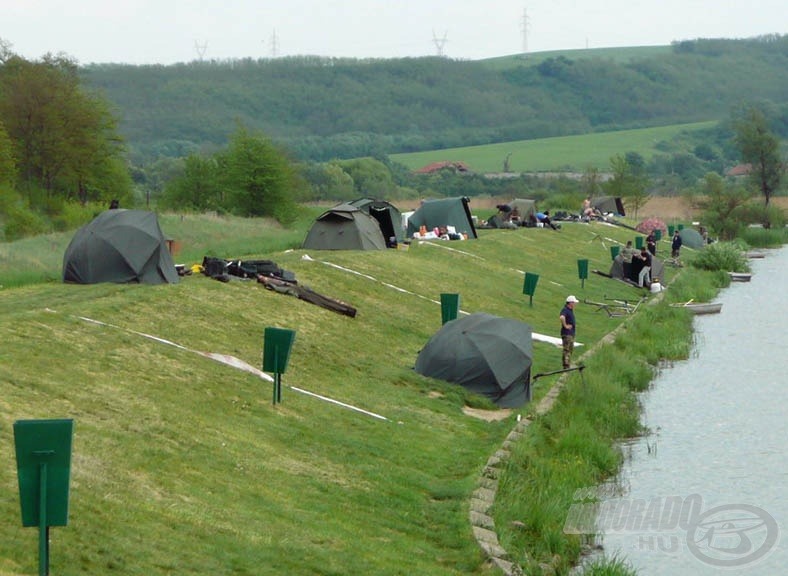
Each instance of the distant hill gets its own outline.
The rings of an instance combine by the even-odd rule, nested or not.
[[[287,145],[296,157],[313,160],[383,155],[547,137],[718,120],[729,116],[731,108],[740,102],[765,101],[783,111],[788,104],[788,36],[776,35],[743,40],[693,40],[667,46],[563,51],[478,61],[463,61],[435,57],[371,60],[301,57],[274,59],[195,62],[167,66],[91,65],[80,69],[88,85],[101,90],[116,107],[134,161],[143,162],[161,156],[179,156],[223,146],[239,122]]]

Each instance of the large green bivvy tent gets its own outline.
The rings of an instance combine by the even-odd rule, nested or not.
[[[458,384],[475,393],[485,396],[500,407],[518,407],[530,400],[530,376],[533,356],[532,345],[532,331],[529,325],[515,319],[499,317],[485,313],[475,313],[445,323],[431,338],[419,353],[414,369],[420,374]]]
[[[460,234],[466,234],[469,240],[477,238],[477,233],[473,222],[469,204],[469,198],[465,197],[428,200],[424,201],[421,205],[408,219],[407,232],[408,237],[412,237],[415,232],[419,231],[421,226],[425,226],[429,230],[443,226],[453,226],[456,232]]]
[[[694,249],[701,249],[706,245],[702,235],[696,230],[692,228],[684,228],[679,231],[679,235],[682,240],[682,245]]]
[[[303,244],[303,248],[321,250],[371,250],[386,249],[386,243],[377,220],[364,211],[355,206],[345,203],[336,206],[325,212],[317,218],[308,232]]]
[[[384,238],[388,243],[393,237],[397,243],[403,242],[404,232],[402,224],[402,215],[399,209],[387,201],[368,198],[361,198],[348,203],[352,206],[354,206],[365,212],[377,220]]]
[[[141,210],[112,209],[99,214],[96,218],[76,232],[66,250],[63,259],[63,280],[68,283],[91,284],[104,282],[157,284],[178,282],[179,277],[155,213]]]
[[[620,197],[608,196],[602,196],[591,199],[591,206],[604,214],[611,214],[621,216],[626,216],[622,200]]]

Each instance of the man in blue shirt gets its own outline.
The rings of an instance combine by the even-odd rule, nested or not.
[[[569,295],[566,300],[565,305],[561,311],[559,318],[561,323],[561,334],[563,354],[562,356],[563,368],[569,369],[574,345],[576,330],[576,323],[574,313],[574,307],[578,300],[574,295]]]
[[[536,217],[538,222],[551,227],[553,230],[557,230],[556,224],[553,224],[550,218],[550,213],[548,209],[543,212],[537,212]]]

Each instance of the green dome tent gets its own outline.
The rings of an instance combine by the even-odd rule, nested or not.
[[[369,198],[361,198],[348,203],[365,212],[377,220],[384,238],[387,242],[391,237],[395,238],[398,243],[403,241],[404,237],[404,230],[402,224],[402,216],[400,210],[388,202],[383,200],[377,200]]]
[[[362,210],[355,206],[345,203],[336,206],[325,212],[317,218],[308,232],[303,244],[303,248],[319,250],[371,250],[386,249],[386,243],[377,220]]]
[[[433,335],[419,354],[414,369],[420,374],[458,384],[475,393],[485,396],[501,407],[518,407],[530,400],[530,375],[533,355],[532,344],[532,331],[529,325],[514,319],[498,317],[485,313],[475,313],[446,323]]]
[[[157,284],[178,282],[179,278],[155,213],[141,210],[114,209],[105,211],[75,233],[65,252],[63,262],[63,281],[68,283],[91,284],[104,282]]]

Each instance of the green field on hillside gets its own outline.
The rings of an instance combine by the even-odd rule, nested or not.
[[[447,161],[460,161],[466,163],[472,172],[489,173],[502,172],[504,162],[509,155],[510,172],[541,172],[564,171],[582,172],[591,166],[603,172],[609,169],[611,157],[629,152],[637,152],[647,160],[659,152],[656,147],[660,142],[668,141],[683,132],[707,129],[714,126],[716,121],[705,122],[641,129],[509,142],[480,146],[474,146],[405,154],[390,155],[391,160],[415,170],[434,162]]]
[[[534,66],[550,58],[564,57],[573,60],[580,60],[588,58],[610,60],[617,63],[625,63],[640,59],[671,53],[673,47],[667,46],[638,46],[634,47],[619,47],[564,50],[533,52],[525,54],[518,54],[482,60],[495,70],[504,70],[521,66]]]
[[[639,297],[640,290],[593,273],[584,283],[578,278],[577,258],[589,259],[590,270],[610,268],[610,247],[633,237],[631,229],[600,224],[566,223],[558,233],[548,229],[482,230],[478,241],[413,243],[408,250],[313,252],[288,248],[300,231],[276,231],[270,222],[213,217],[165,215],[161,223],[166,235],[181,241],[181,261],[190,265],[204,255],[270,258],[316,292],[350,304],[359,311],[354,319],[239,278],[225,283],[197,274],[174,285],[65,285],[57,281],[0,290],[0,455],[0,575],[33,574],[36,569],[37,533],[20,526],[12,426],[17,419],[73,418],[75,422],[69,526],[52,529],[51,571],[62,576],[81,574],[255,574],[485,575],[494,573],[474,538],[468,519],[469,500],[484,466],[528,406],[490,422],[464,415],[463,407],[493,408],[459,387],[417,375],[412,368],[419,351],[440,325],[440,292],[459,292],[462,313],[483,312],[524,320],[538,333],[556,335],[558,313],[568,293],[593,301]],[[208,353],[228,354],[259,368],[265,327],[295,329],[296,338],[283,384],[283,402],[273,406],[270,381],[212,360]],[[17,266],[56,268],[69,234],[7,249],[0,263],[0,278]],[[578,309],[579,340],[587,348],[624,321],[585,304]],[[560,348],[535,340],[533,373],[560,368]],[[524,270],[541,274],[532,307],[523,293]],[[554,380],[543,377],[535,387],[535,399],[541,398]]]

